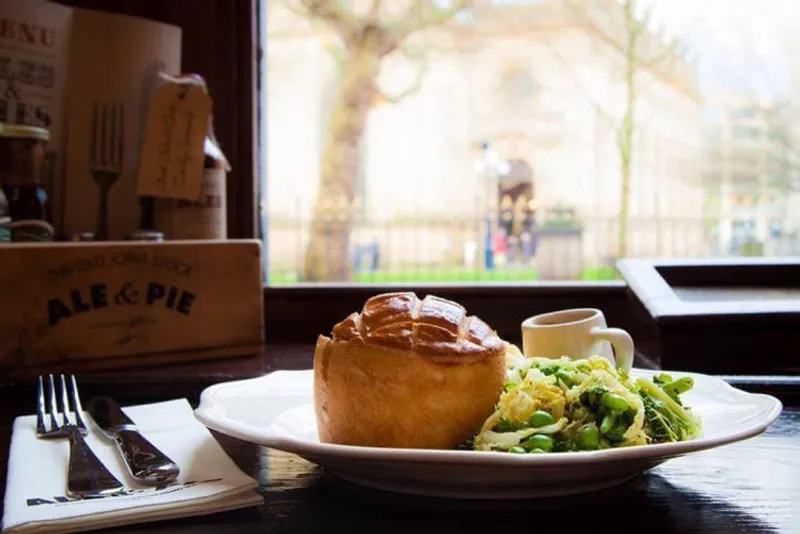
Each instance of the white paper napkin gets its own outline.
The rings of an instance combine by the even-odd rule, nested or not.
[[[91,423],[87,442],[98,457],[126,487],[126,493],[120,496],[82,500],[69,500],[65,495],[69,449],[68,439],[37,439],[35,432],[35,416],[18,417],[14,423],[8,463],[3,520],[3,533],[46,532],[60,533],[75,532],[120,525],[206,514],[257,505],[264,501],[256,492],[257,482],[240,470],[206,428],[195,417],[187,399],[179,400],[124,408],[125,412],[137,425],[145,437],[180,466],[180,474],[176,482],[165,488],[147,487],[131,479],[120,455],[112,443],[105,440]]]

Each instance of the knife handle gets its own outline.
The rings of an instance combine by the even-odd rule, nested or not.
[[[179,467],[175,463],[152,444],[137,429],[118,429],[114,437],[117,445],[133,478],[142,483],[149,484],[158,484],[170,482],[179,475]]]

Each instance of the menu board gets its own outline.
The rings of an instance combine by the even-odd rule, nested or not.
[[[64,104],[67,74],[67,64],[73,12],[71,8],[41,0],[0,0],[0,123],[21,124],[47,128],[50,132],[50,140],[48,148],[48,189],[57,196],[60,183],[58,167],[62,159],[64,135]]]

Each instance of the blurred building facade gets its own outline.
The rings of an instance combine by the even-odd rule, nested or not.
[[[616,47],[626,39],[624,18],[615,0],[591,0],[580,10],[561,1],[524,3],[477,1],[472,14],[414,36],[411,44],[427,50],[427,62],[418,89],[397,103],[375,102],[360,149],[361,164],[356,182],[361,223],[355,241],[378,241],[383,263],[477,262],[463,251],[480,249],[482,216],[498,212],[503,202],[532,207],[539,223],[551,212],[575,214],[583,230],[579,253],[586,262],[597,262],[614,255],[617,236],[616,221],[620,208],[620,170],[619,129],[626,107],[625,59]],[[629,256],[693,256],[705,252],[702,104],[694,67],[656,36],[646,34],[637,66],[630,199]],[[306,230],[290,221],[309,220],[315,197],[327,111],[338,73],[327,47],[335,41],[332,34],[283,8],[281,2],[270,2],[267,17],[267,115],[266,120],[268,193],[264,206],[270,220],[269,261],[288,265],[300,261]],[[400,92],[415,80],[420,63],[397,54],[384,61],[380,85],[390,94]]]
[[[797,178],[798,171],[791,108],[789,103],[717,93],[712,96],[714,104],[705,110],[705,176],[709,214],[710,218],[717,221],[718,255],[780,255],[785,253],[784,248],[793,242],[798,225],[792,223],[792,205],[800,194]]]

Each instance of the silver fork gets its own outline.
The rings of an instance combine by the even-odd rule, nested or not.
[[[42,375],[38,379],[37,412],[37,437],[44,439],[69,437],[70,447],[67,488],[66,492],[69,497],[87,498],[102,497],[119,493],[124,490],[123,484],[114,477],[90,449],[83,437],[89,433],[82,415],[82,407],[74,375],[70,375],[68,383],[63,374],[59,376],[59,390],[60,404],[57,400],[56,387],[53,375],[48,376],[48,386],[46,389]]]

